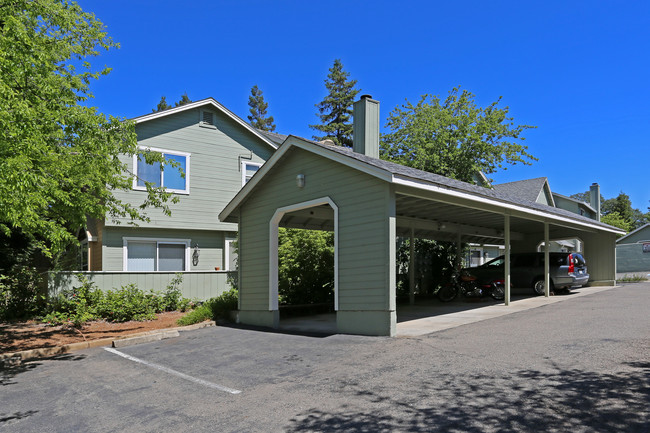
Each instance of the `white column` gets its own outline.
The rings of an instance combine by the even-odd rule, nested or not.
[[[549,226],[548,222],[544,222],[544,242],[545,246],[544,253],[544,259],[545,267],[544,265],[545,285],[545,297],[550,297],[550,256],[549,252],[550,248],[549,243]]]
[[[412,306],[415,300],[415,263],[414,230],[411,226],[410,235],[410,240],[409,263],[409,301]]]
[[[457,233],[456,244],[456,268],[460,270],[462,260],[461,253],[461,233],[459,232]]]
[[[510,274],[510,216],[505,214],[504,219],[504,241],[505,245],[504,256],[505,260],[504,269],[504,273],[505,295],[504,302],[507,307],[510,303],[511,288],[510,281],[511,281]]]

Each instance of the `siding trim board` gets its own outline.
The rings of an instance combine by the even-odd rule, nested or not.
[[[278,273],[279,262],[278,255],[278,238],[279,224],[283,216],[287,213],[310,208],[326,204],[330,206],[334,212],[334,308],[337,312],[339,308],[339,280],[338,275],[339,271],[338,258],[338,223],[339,219],[338,214],[338,205],[328,196],[278,208],[275,212],[269,223],[269,295],[269,311],[279,310],[278,297],[279,278]]]

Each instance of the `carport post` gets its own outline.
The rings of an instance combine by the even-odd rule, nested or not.
[[[550,258],[549,249],[550,251],[549,242],[549,224],[545,220],[544,225],[544,259],[545,267],[544,265],[545,283],[545,297],[550,297]]]
[[[504,256],[504,271],[505,275],[504,276],[505,293],[504,302],[507,307],[510,303],[510,296],[511,292],[510,281],[510,216],[506,214],[504,217],[504,241],[505,245]]]
[[[409,256],[409,303],[413,306],[415,299],[415,258],[414,235],[414,229],[415,228],[411,227],[410,232],[410,241],[409,248],[410,246]]]

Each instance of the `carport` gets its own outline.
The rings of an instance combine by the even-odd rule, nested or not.
[[[220,221],[239,223],[239,257],[240,321],[247,324],[277,327],[279,322],[278,297],[278,227],[287,227],[334,231],[335,267],[335,307],[338,332],[371,335],[396,335],[396,236],[452,241],[459,244],[468,242],[505,245],[506,253],[534,251],[540,242],[577,237],[584,242],[584,253],[588,260],[592,285],[613,285],[616,279],[615,242],[619,229],[557,208],[519,200],[489,189],[384,161],[379,159],[379,102],[363,96],[354,107],[355,134],[353,150],[290,136],[219,215]],[[505,307],[510,304],[510,267],[507,259],[505,268],[506,292]],[[546,268],[546,296],[549,288],[549,272]]]

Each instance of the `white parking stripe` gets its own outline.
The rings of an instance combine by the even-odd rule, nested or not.
[[[124,353],[112,348],[103,348],[107,351],[118,355],[129,360],[163,371],[189,381],[232,394],[238,394],[242,391],[216,384],[200,379],[196,378],[163,366],[142,360]]]

